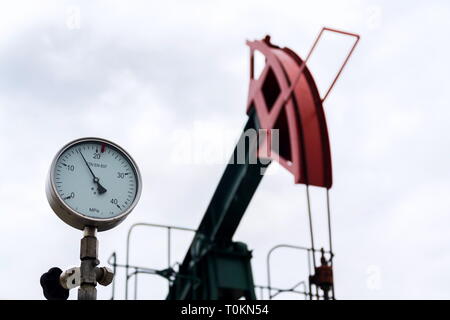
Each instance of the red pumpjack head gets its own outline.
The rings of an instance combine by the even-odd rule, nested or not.
[[[332,185],[332,167],[329,138],[323,104],[331,91],[359,41],[359,35],[349,33],[323,27],[305,61],[288,48],[281,48],[272,44],[268,35],[264,40],[246,41],[250,49],[250,79],[247,112],[255,108],[262,129],[268,130],[273,129],[279,129],[279,148],[278,153],[266,144],[271,141],[267,138],[257,152],[260,158],[269,158],[278,162],[294,175],[295,183],[317,186],[330,189]],[[355,37],[355,43],[334,80],[323,98],[321,98],[313,77],[306,64],[325,30]],[[258,79],[254,78],[254,56],[256,50],[262,53],[266,60],[265,66]]]

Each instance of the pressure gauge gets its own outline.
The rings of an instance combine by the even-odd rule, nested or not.
[[[46,184],[46,192],[49,203],[54,212],[65,222],[75,228],[82,230],[87,226],[96,227],[100,231],[110,230],[124,220],[137,204],[140,196],[142,185],[139,169],[133,159],[124,149],[112,142],[99,138],[83,138],[71,142],[64,146],[56,155],[51,165]]]

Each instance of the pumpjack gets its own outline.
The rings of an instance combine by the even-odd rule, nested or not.
[[[306,59],[302,60],[294,51],[273,45],[268,35],[262,40],[246,42],[250,49],[250,80],[247,104],[248,121],[197,230],[193,240],[178,271],[174,276],[167,298],[179,300],[240,299],[256,299],[251,264],[252,253],[244,243],[233,241],[233,236],[271,161],[278,161],[280,165],[293,174],[295,183],[324,188],[328,191],[332,186],[332,168],[329,138],[323,104],[328,96],[359,41],[358,35],[323,27]],[[326,31],[347,35],[356,39],[345,61],[325,95],[321,97],[307,63],[322,35]],[[314,274],[309,277],[310,293],[313,286],[322,290],[324,299],[334,299],[334,288],[332,266],[331,231],[330,234],[330,255],[327,259],[323,250],[315,250],[313,237],[311,237],[311,249],[313,256]],[[255,51],[264,55],[266,65],[257,79],[255,73]],[[316,253],[321,253],[321,265],[316,265]],[[277,142],[273,138],[273,132],[278,133]],[[311,216],[308,191],[308,211]]]

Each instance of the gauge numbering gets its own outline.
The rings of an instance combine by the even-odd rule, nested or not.
[[[122,148],[107,140],[96,138],[84,138],[72,142],[65,146],[57,155],[53,161],[47,185],[47,195],[51,206],[57,215],[67,223],[81,230],[86,226],[95,226],[101,231],[109,229],[121,222],[131,211],[139,199],[141,187],[141,181],[138,168],[131,157]]]

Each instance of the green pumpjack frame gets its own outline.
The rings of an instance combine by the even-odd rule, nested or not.
[[[252,254],[244,243],[231,241],[246,210],[262,179],[264,170],[270,165],[270,160],[254,161],[258,145],[258,135],[248,135],[247,131],[252,129],[257,131],[261,128],[255,110],[250,110],[249,118],[237,145],[204,215],[195,236],[170,288],[167,298],[169,300],[219,300],[244,298],[250,300],[256,300],[251,265]],[[237,160],[238,152],[245,151],[245,157],[239,157],[239,164]],[[241,143],[245,143],[244,150]]]

